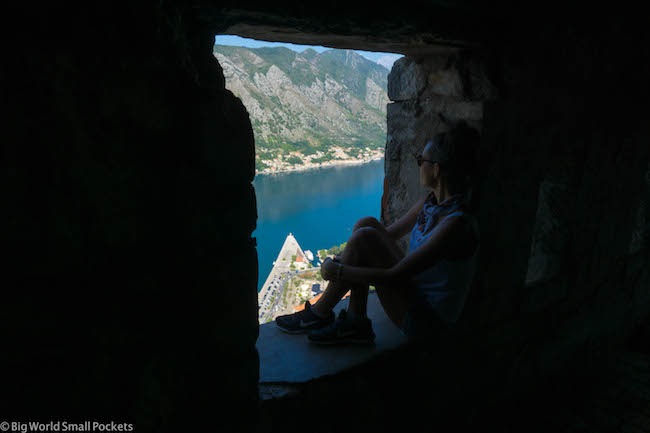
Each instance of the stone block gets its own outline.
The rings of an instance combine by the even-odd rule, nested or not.
[[[464,97],[464,88],[463,81],[457,69],[455,68],[450,68],[446,69],[439,69],[427,72],[427,93],[461,99]]]
[[[388,77],[388,96],[391,101],[403,101],[411,99],[416,99],[426,86],[427,80],[426,74],[421,65],[419,65],[412,59],[404,56],[395,63]]]
[[[416,60],[406,57],[396,62],[388,78],[388,94],[390,99],[396,102],[405,100],[435,96],[444,96],[455,100],[474,101],[483,101],[495,99],[498,94],[497,88],[490,78],[485,65],[481,60],[465,53],[457,53],[433,56],[424,60],[420,59]]]

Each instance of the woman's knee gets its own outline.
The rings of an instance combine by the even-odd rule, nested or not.
[[[375,228],[368,226],[360,227],[355,230],[350,237],[347,244],[351,244],[356,247],[366,245],[372,242],[378,238],[378,232]]]
[[[368,247],[373,243],[372,238],[376,236],[376,230],[370,227],[360,227],[354,231],[348,239],[345,249],[347,253],[348,259],[353,256],[356,256],[361,253],[364,254],[368,252]]]
[[[361,228],[367,227],[376,229],[381,226],[381,224],[376,218],[368,216],[369,217],[364,217],[359,219],[355,224],[352,231],[356,231]]]
[[[370,227],[361,227],[353,232],[348,241],[346,247],[346,251],[348,251],[348,258],[355,258],[358,263],[362,262],[367,265],[388,266],[402,259],[403,255],[397,246],[392,240],[387,237],[385,231],[381,227],[377,229]]]
[[[383,255],[384,246],[385,247],[380,230],[370,227],[361,227],[352,233],[352,234],[348,240],[346,247],[351,253],[356,255],[360,254],[366,257],[373,257],[379,255]]]

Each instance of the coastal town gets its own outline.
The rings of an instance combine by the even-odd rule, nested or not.
[[[317,168],[346,165],[355,165],[367,163],[371,161],[380,160],[384,157],[384,148],[374,149],[367,147],[353,151],[339,147],[331,147],[327,154],[317,150],[314,154],[305,155],[299,152],[290,152],[286,154],[274,154],[270,156],[262,154],[256,157],[257,174],[267,174],[283,172],[308,170]]]
[[[312,305],[320,296],[324,290],[326,283],[320,275],[320,262],[327,257],[333,257],[333,254],[328,254],[328,250],[320,250],[317,259],[317,266],[311,265],[315,255],[310,251],[303,251],[293,235],[289,233],[280,251],[271,271],[258,295],[258,304],[259,308],[258,317],[260,325],[270,322],[280,315],[291,314],[304,308],[305,301],[309,300]]]

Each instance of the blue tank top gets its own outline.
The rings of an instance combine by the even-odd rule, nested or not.
[[[449,323],[455,323],[461,314],[471,283],[474,274],[479,247],[477,242],[477,246],[471,257],[460,260],[449,260],[443,259],[431,267],[416,275],[414,279],[417,296],[423,298],[432,308],[436,310],[441,319]],[[472,215],[456,209],[463,203],[459,200],[452,201],[451,207],[439,205],[427,200],[411,233],[409,248],[409,255],[427,241],[439,226],[438,220],[444,211],[452,211],[439,222],[443,222],[446,218],[460,217],[467,219],[472,225],[477,241],[479,241],[479,234],[476,220]]]

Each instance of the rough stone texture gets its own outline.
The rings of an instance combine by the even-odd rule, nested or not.
[[[643,84],[637,64],[648,64],[647,52],[630,54],[620,49],[620,44],[634,39],[623,32],[623,21],[614,20],[594,33],[562,23],[546,29],[534,37],[502,44],[496,51],[478,50],[434,57],[401,59],[391,73],[389,95],[395,102],[389,105],[386,168],[388,204],[384,217],[387,223],[394,221],[425,193],[418,184],[417,168],[412,154],[422,150],[427,138],[444,128],[436,114],[465,119],[482,131],[481,167],[472,196],[481,229],[482,245],[478,271],[458,328],[461,337],[493,349],[490,355],[477,357],[502,372],[503,389],[514,389],[563,368],[578,359],[577,365],[624,341],[650,310],[650,253],[648,239],[648,131],[637,103],[625,103],[626,95],[648,95],[648,86]],[[428,77],[424,88],[421,84],[423,75]],[[603,107],[618,107],[613,112]],[[603,83],[617,83],[603,88]]]
[[[402,101],[412,99],[416,99],[426,86],[427,82],[427,78],[424,69],[411,59],[407,57],[405,57],[394,63],[391,72],[388,78],[388,95],[391,101]]]
[[[446,363],[442,346],[429,351],[406,346],[401,354],[387,354],[384,358],[330,378],[315,381],[299,386],[262,386],[264,400],[259,430],[267,432],[299,432],[308,423],[314,432],[349,431],[363,430],[377,432],[412,431],[429,431],[433,422],[440,431],[494,431],[513,433],[524,431],[537,433],[558,432],[623,432],[646,433],[650,431],[650,348],[642,353],[627,347],[596,360],[578,365],[506,399],[495,398],[501,390],[501,383],[486,393],[465,394],[461,405],[452,398],[458,391],[459,385],[474,369],[475,359],[464,359],[452,365]],[[333,413],[337,415],[321,418],[314,423],[314,406],[320,410],[316,413]],[[448,369],[442,378],[431,366]],[[286,413],[292,413],[292,423],[286,423]],[[466,357],[476,356],[476,352],[467,352]],[[357,409],[356,416],[345,416]],[[461,376],[452,372],[463,371]]]
[[[404,57],[397,61],[390,73],[388,82],[389,96],[394,102],[388,105],[387,123],[386,166],[386,176],[388,187],[388,203],[384,217],[387,223],[394,221],[402,215],[414,202],[427,193],[419,183],[419,171],[414,157],[421,152],[429,138],[447,128],[439,114],[450,120],[464,119],[480,130],[483,117],[483,99],[495,98],[497,91],[493,84],[468,77],[481,77],[487,81],[487,73],[481,70],[482,66],[476,60],[470,61],[470,57],[463,51],[420,58]],[[405,250],[407,245],[403,239],[402,245]],[[481,89],[478,93],[473,89]]]
[[[244,3],[231,0],[222,0],[216,5],[209,1],[195,0],[194,4],[199,13],[200,19],[213,27],[217,33],[232,34],[264,40],[319,45],[344,49],[355,49],[416,55],[445,52],[450,48],[474,46],[494,37],[509,24],[508,17],[497,3],[486,4],[475,0],[456,2],[403,3],[394,7],[383,7],[367,0],[321,3],[316,10],[290,0],[283,0],[270,3],[256,0]],[[509,6],[507,11],[517,15],[517,9],[503,1],[501,7]]]
[[[106,4],[73,10],[58,5],[56,10],[25,11],[25,17],[14,14],[21,30],[4,52],[11,61],[3,69],[3,103],[9,139],[3,139],[2,176],[2,240],[8,255],[3,267],[0,340],[3,344],[0,381],[3,388],[0,410],[1,416],[17,420],[102,419],[135,423],[135,431],[186,431],[194,425],[209,426],[246,425],[226,415],[255,409],[258,363],[254,347],[257,336],[257,257],[250,236],[255,226],[254,143],[248,115],[242,103],[225,90],[222,72],[211,53],[214,35],[192,22],[184,21],[173,7],[138,1],[138,5]],[[220,388],[228,394],[228,400],[214,398]]]

